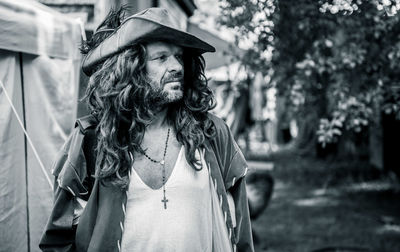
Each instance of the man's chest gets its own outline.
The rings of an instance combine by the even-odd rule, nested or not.
[[[179,142],[171,141],[166,151],[165,160],[165,164],[164,165],[158,162],[151,161],[150,159],[143,155],[139,154],[136,155],[136,158],[133,164],[133,168],[142,181],[149,187],[153,189],[158,189],[162,187],[163,183],[166,183],[170,177],[172,173],[181,150],[183,152],[185,152]],[[160,148],[156,148],[152,151],[149,151],[148,156],[154,160],[159,161],[163,160],[163,155],[164,149]],[[181,155],[185,155],[182,152]]]

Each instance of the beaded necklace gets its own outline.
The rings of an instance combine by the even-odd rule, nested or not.
[[[165,187],[166,179],[165,162],[166,152],[167,152],[169,136],[170,132],[170,128],[168,128],[164,151],[162,160],[158,161],[152,158],[140,147],[140,150],[143,155],[152,162],[155,163],[160,164],[162,167],[162,178],[163,194],[163,198],[161,201],[164,205],[164,209],[167,209],[167,204],[168,200],[166,197],[166,191]]]

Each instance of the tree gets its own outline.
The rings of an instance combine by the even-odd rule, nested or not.
[[[398,9],[400,8],[400,1],[378,0],[365,1],[341,0],[324,1],[304,0],[293,1],[263,0],[242,1],[234,0],[220,0],[222,11],[220,23],[237,31],[239,35],[236,40],[251,40],[253,46],[243,58],[244,64],[254,71],[272,72],[272,80],[278,91],[278,95],[285,97],[288,102],[287,112],[296,116],[300,123],[302,133],[298,140],[298,146],[303,148],[312,146],[317,139],[321,146],[335,145],[340,139],[357,143],[360,139],[364,139],[370,125],[378,123],[380,111],[400,117],[400,29]],[[272,57],[268,59],[264,55],[267,50],[272,51]]]

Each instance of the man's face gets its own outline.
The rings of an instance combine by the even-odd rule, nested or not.
[[[182,55],[182,48],[165,42],[154,42],[146,45],[147,54],[146,65],[146,69],[147,75],[154,89],[161,93],[164,100],[163,103],[166,104],[180,100],[183,96],[183,81],[184,71]]]

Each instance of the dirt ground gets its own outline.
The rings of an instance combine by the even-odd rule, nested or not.
[[[253,228],[257,235],[256,251],[281,252],[340,251],[359,251],[394,252],[400,251],[400,186],[398,181],[391,179],[385,179],[381,179],[367,182],[351,183],[344,185],[332,186],[328,188],[318,188],[311,186],[290,184],[280,179],[275,179],[275,186],[272,198],[268,207],[259,218],[253,221]]]

